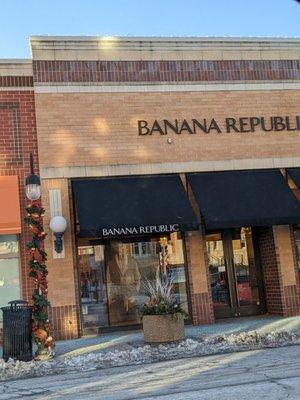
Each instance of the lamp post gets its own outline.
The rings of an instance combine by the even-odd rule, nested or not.
[[[51,326],[48,316],[48,307],[51,305],[47,299],[48,286],[47,279],[48,272],[45,263],[47,259],[47,255],[44,249],[44,244],[45,234],[43,226],[43,220],[44,210],[41,205],[40,199],[41,195],[41,184],[39,176],[34,173],[33,157],[31,152],[30,157],[30,174],[26,179],[26,196],[31,202],[26,208],[27,215],[24,220],[28,225],[29,229],[32,234],[32,240],[27,244],[27,248],[30,254],[29,269],[29,276],[34,279],[34,288],[32,296],[32,304],[33,326],[32,328],[33,338],[37,346],[36,359],[40,360],[49,358],[53,356],[53,351],[55,344],[54,340],[50,333]]]

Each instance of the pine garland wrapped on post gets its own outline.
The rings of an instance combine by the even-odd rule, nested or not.
[[[43,226],[43,216],[45,211],[42,207],[40,201],[33,201],[26,209],[27,215],[24,221],[27,223],[32,234],[32,240],[27,244],[27,248],[31,255],[31,259],[29,263],[30,271],[29,276],[34,279],[35,285],[32,297],[33,329],[32,327],[33,339],[37,346],[36,359],[38,360],[53,357],[55,344],[54,338],[51,335],[51,325],[48,316],[48,307],[51,305],[47,298],[48,287],[47,282],[47,277],[48,273],[46,265],[47,255],[43,248],[43,243],[46,235]]]

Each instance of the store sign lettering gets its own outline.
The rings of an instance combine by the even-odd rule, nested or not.
[[[171,224],[167,225],[151,225],[135,227],[112,228],[104,228],[100,231],[102,231],[102,236],[104,237],[113,236],[134,235],[138,235],[159,233],[167,233],[176,232],[180,230],[179,225],[177,224]]]
[[[155,120],[151,122],[144,120],[138,120],[138,135],[143,136],[156,134],[165,135],[172,133],[180,134],[184,133],[193,134],[200,132],[207,134],[212,133],[229,133],[233,132],[240,133],[254,132],[260,130],[267,132],[274,131],[300,131],[300,116],[291,117],[285,116],[274,116],[272,117],[245,117],[235,118],[229,117],[222,121],[222,125],[216,118],[206,119],[198,119],[184,120],[175,119],[171,121],[166,119],[160,120]]]

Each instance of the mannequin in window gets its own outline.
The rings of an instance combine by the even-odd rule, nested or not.
[[[110,310],[111,324],[115,323],[129,321],[136,322],[136,297],[140,290],[141,282],[141,277],[136,260],[132,256],[130,253],[130,246],[118,241],[112,241],[108,249],[107,256],[107,271],[108,295],[110,302]]]

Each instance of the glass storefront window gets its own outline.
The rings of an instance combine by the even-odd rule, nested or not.
[[[20,288],[19,263],[18,240],[16,235],[0,235],[0,307],[6,306],[9,301],[16,300],[20,299],[21,295]],[[2,311],[0,314],[0,320],[2,320]]]
[[[124,242],[117,240],[111,240],[107,245],[87,246],[78,247],[79,269],[82,309],[84,326],[113,326],[141,323],[139,310],[142,304],[148,299],[143,285],[146,280],[153,281],[163,273],[172,276],[174,283],[174,293],[184,309],[188,312],[185,269],[182,239],[180,233],[173,233],[167,237],[153,238],[149,241],[133,242]]]
[[[84,326],[104,326],[108,325],[107,301],[106,292],[104,258],[104,246],[98,245],[96,246],[84,246],[78,248],[78,260],[80,284],[81,301],[82,307],[83,322]]]

